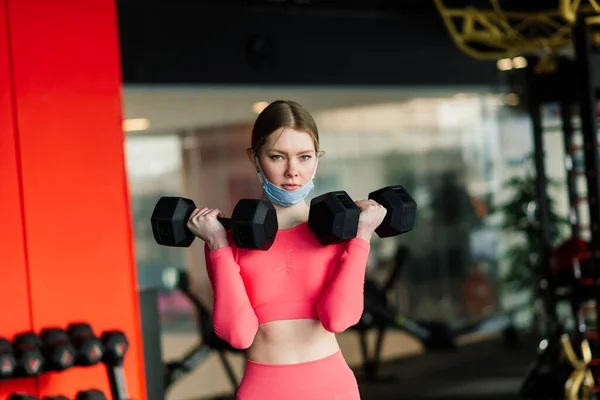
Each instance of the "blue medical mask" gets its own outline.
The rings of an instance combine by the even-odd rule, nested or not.
[[[294,191],[289,191],[276,186],[269,181],[264,175],[257,157],[255,157],[257,168],[257,172],[259,180],[260,181],[265,194],[270,201],[279,205],[288,207],[299,203],[304,200],[307,196],[314,188],[313,180],[318,166],[318,161],[310,181],[305,185]]]

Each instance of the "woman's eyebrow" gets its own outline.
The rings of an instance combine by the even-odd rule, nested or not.
[[[298,154],[302,154],[307,153],[314,152],[314,150],[310,149],[306,150],[302,150],[295,153]],[[284,154],[290,154],[287,152],[282,150],[276,149],[270,149],[270,151],[279,153]]]

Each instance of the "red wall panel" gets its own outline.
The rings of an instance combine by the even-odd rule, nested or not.
[[[31,318],[27,268],[25,256],[24,233],[22,225],[23,219],[17,153],[17,138],[14,121],[13,95],[12,91],[9,53],[6,9],[4,0],[0,0],[0,181],[1,185],[0,206],[0,220],[2,224],[0,231],[0,252],[1,256],[0,267],[2,274],[0,280],[0,336],[10,339],[18,332],[31,329]],[[33,378],[7,381],[0,381],[0,399],[5,399],[9,393],[20,391],[36,394],[35,382]]]
[[[32,318],[35,329],[39,331],[46,326],[65,326],[73,321],[89,321],[98,335],[104,330],[117,328],[126,332],[131,344],[125,365],[131,399],[145,399],[141,338],[127,179],[125,170],[120,90],[121,86],[116,7],[113,0],[55,0],[8,0],[8,9],[21,157],[23,195],[30,275]],[[39,377],[40,395],[62,394],[73,398],[78,390],[95,386],[109,395],[108,380],[101,365]]]

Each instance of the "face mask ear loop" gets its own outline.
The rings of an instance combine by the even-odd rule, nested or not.
[[[263,184],[266,182],[268,182],[270,183],[265,176],[260,165],[260,163],[257,156],[255,156],[256,168],[256,170],[260,183]]]
[[[255,166],[257,174],[258,172],[262,173],[262,169],[261,169],[259,161],[257,156],[254,157],[255,162]]]

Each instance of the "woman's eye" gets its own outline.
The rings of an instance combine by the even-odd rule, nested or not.
[[[281,159],[282,156],[278,155],[274,155],[270,157],[271,159],[276,161]]]
[[[305,156],[301,156],[301,159],[304,161],[306,161],[310,159],[312,157],[308,155],[303,155]]]

